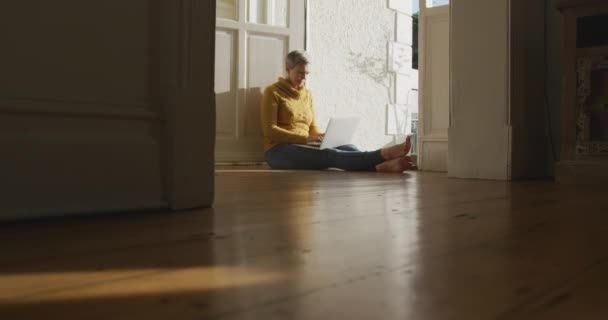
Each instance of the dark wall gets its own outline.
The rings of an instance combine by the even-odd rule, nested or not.
[[[556,8],[557,0],[530,1],[526,0],[511,0],[510,82],[512,140],[511,144],[512,158],[511,169],[513,179],[544,178],[554,176],[554,164],[559,159],[560,129],[561,73],[561,14]]]
[[[554,154],[559,160],[560,130],[559,131],[560,124],[561,88],[562,32],[562,18],[561,13],[555,8],[560,0],[545,0],[547,5],[546,8],[546,20],[547,33],[546,37],[547,43],[547,67],[545,84],[547,92],[547,98],[551,122],[551,135],[554,148]]]
[[[549,114],[545,97],[546,65],[544,21],[545,11],[545,4],[541,1],[511,0],[510,32],[510,121],[512,130],[511,137],[511,175],[513,179],[545,178],[552,175],[553,160],[551,154]]]

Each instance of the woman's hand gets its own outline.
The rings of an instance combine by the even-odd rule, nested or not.
[[[323,135],[320,135],[316,136],[311,136],[307,137],[307,143],[320,142],[324,141],[323,140]]]

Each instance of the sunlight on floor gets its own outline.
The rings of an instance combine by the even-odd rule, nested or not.
[[[199,292],[276,283],[288,280],[290,276],[285,272],[267,272],[245,267],[233,266],[208,266],[177,269],[113,270],[78,272],[29,273],[19,274],[0,274],[0,305],[19,304],[105,298],[126,298],[132,296],[147,296],[195,291]],[[83,286],[83,279],[87,280],[87,284]]]

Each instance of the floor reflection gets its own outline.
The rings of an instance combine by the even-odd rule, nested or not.
[[[217,200],[214,209],[177,213],[153,213],[103,217],[75,218],[0,226],[0,315],[0,319],[30,319],[51,315],[60,318],[113,319],[416,319],[533,319],[555,314],[556,310],[575,310],[578,295],[594,300],[594,283],[602,283],[600,270],[608,270],[608,236],[605,214],[608,202],[601,189],[556,187],[546,182],[515,183],[450,179],[439,173],[413,173],[397,175],[327,171],[271,172],[251,170],[217,172]]]

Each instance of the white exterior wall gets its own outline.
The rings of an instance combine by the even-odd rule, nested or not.
[[[307,84],[313,92],[319,127],[324,128],[331,116],[358,115],[363,119],[354,141],[360,148],[371,150],[394,142],[403,136],[396,136],[394,113],[391,106],[399,102],[397,117],[401,120],[405,120],[408,107],[417,112],[417,95],[409,90],[413,87],[417,88],[417,71],[411,69],[411,1],[361,0],[334,0],[330,1],[309,1],[308,25],[309,31],[307,49],[312,57],[311,74]],[[398,68],[399,78],[393,66],[406,66]],[[409,131],[409,127],[402,126],[401,131]],[[393,7],[393,2],[401,8]]]

